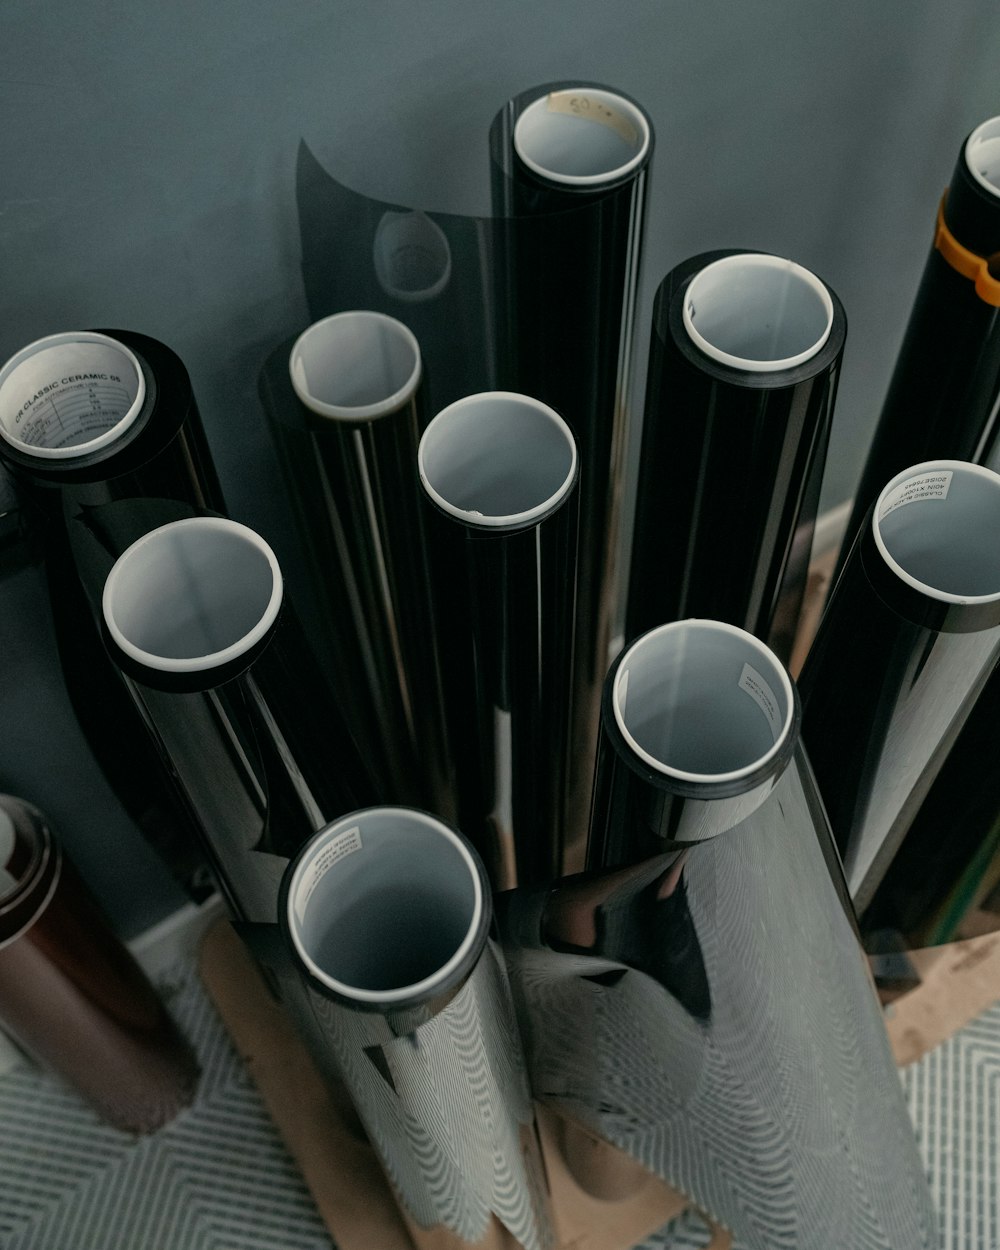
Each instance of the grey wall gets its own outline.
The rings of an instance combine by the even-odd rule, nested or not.
[[[824,502],[834,504],[852,492],[930,240],[935,209],[965,133],[1000,108],[1000,16],[994,0],[897,0],[819,5],[795,0],[537,0],[325,0],[172,0],[166,3],[6,0],[0,47],[0,360],[38,335],[89,325],[127,326],[165,340],[188,363],[233,512],[274,539],[282,555],[285,515],[270,486],[271,463],[254,384],[263,355],[307,321],[299,279],[293,175],[296,146],[302,136],[338,178],[371,194],[442,210],[485,211],[487,186],[484,135],[503,99],[532,84],[575,74],[619,86],[645,103],[658,130],[641,314],[645,322],[656,283],[680,258],[713,247],[743,246],[782,253],[815,270],[835,288],[847,308],[850,331]],[[39,678],[38,667],[5,665],[0,711],[0,776],[13,788],[24,772],[10,746],[18,704],[9,687]],[[23,614],[42,610],[0,581],[0,647],[28,647]],[[126,908],[134,925],[169,906],[171,896],[148,887]],[[110,897],[129,857],[124,852],[101,885]]]

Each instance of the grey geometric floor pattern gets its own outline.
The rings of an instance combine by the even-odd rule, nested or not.
[[[25,1063],[0,1077],[0,1250],[331,1250],[331,1243],[297,1171],[283,1147],[192,966],[179,964],[160,986],[177,1020],[198,1051],[203,1071],[197,1102],[158,1134],[138,1140],[103,1125],[54,1079]],[[943,1250],[1000,1250],[1000,1002],[954,1038],[903,1073],[903,1082],[944,1230]],[[641,1250],[694,1250],[707,1244],[707,1233],[696,1217],[685,1214],[647,1242]]]

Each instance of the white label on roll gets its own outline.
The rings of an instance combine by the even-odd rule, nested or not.
[[[40,340],[12,367],[8,361],[0,389],[0,423],[10,439],[50,453],[89,444],[115,430],[126,418],[133,419],[138,412],[145,386],[134,358],[128,350],[103,336],[52,336],[59,341]]]
[[[362,849],[362,841],[359,827],[356,826],[342,832],[332,839],[317,853],[298,884],[295,901],[295,912],[299,923],[303,922],[306,908],[313,893],[327,872],[348,855]]]
[[[879,521],[898,508],[916,502],[928,500],[943,500],[947,498],[954,472],[943,470],[919,475],[902,482],[887,495],[879,512]]]
[[[85,442],[105,432],[123,418],[132,404],[132,399],[121,375],[92,373],[51,380],[29,397],[14,415],[11,425],[21,441],[32,446],[59,447],[70,446]]]
[[[776,741],[781,728],[781,719],[778,702],[773,690],[763,676],[748,663],[744,663],[738,687],[752,697],[761,709],[767,719],[773,736]]]
[[[584,91],[570,91],[551,92],[547,98],[547,111],[577,116],[602,125],[614,131],[630,146],[636,146],[640,138],[637,129],[624,115],[606,103],[590,96]]]

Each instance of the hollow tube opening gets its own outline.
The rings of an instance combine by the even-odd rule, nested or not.
[[[896,475],[881,492],[873,512],[872,527],[878,550],[892,571],[906,584],[932,598],[949,603],[976,603],[1000,601],[1000,476],[988,468],[961,461],[928,461],[911,467]]]
[[[793,262],[773,255],[741,254],[720,259],[706,266],[689,283],[683,299],[683,324],[693,343],[708,356],[732,367],[757,372],[770,372],[790,368],[813,357],[825,344],[833,327],[833,302],[827,288],[812,272]]]
[[[344,997],[366,1003],[389,1006],[435,995],[469,956],[482,930],[484,899],[480,876],[469,850],[452,829],[426,813],[403,808],[381,807],[356,812],[329,825],[310,843],[294,869],[287,898],[287,919],[294,946],[308,969],[324,985]]]
[[[366,421],[395,412],[415,394],[421,379],[421,354],[416,338],[406,325],[387,315],[370,311],[348,311],[330,316],[309,327],[298,337],[290,353],[289,368],[293,387],[303,404],[318,415],[349,421]]]
[[[21,349],[0,368],[0,435],[13,447],[39,459],[64,460],[89,454],[116,441],[133,423],[141,411],[146,392],[145,381],[138,359],[125,345],[108,336],[90,331],[60,333],[40,339]]]
[[[618,728],[633,751],[651,767],[669,776],[692,782],[735,781],[757,769],[775,755],[791,730],[794,702],[790,678],[778,659],[762,642],[737,627],[714,621],[693,618],[658,627],[638,639],[625,653],[613,683],[612,705]]]
[[[438,413],[425,430],[418,447],[418,467],[423,486],[441,508],[469,524],[487,527],[525,525],[549,512],[567,495],[575,479],[577,460],[576,442],[566,422],[551,408],[537,400],[511,392],[486,392],[462,398]]]
[[[222,518],[189,518],[160,527],[143,536],[123,553],[110,572],[103,593],[103,615],[112,638],[127,655],[145,666],[167,672],[196,672],[226,664],[247,653],[262,639],[277,617],[282,597],[282,578],[274,553],[259,535],[238,523]]]
[[[1000,116],[986,120],[971,133],[965,147],[965,157],[967,168],[979,184],[992,195],[1000,197]]]
[[[406,302],[417,303],[434,298],[447,286],[451,273],[451,251],[447,238],[437,223],[421,211],[389,211],[383,214],[376,229],[373,244],[373,260],[376,276],[382,289],[392,297]]]
[[[642,161],[649,149],[650,127],[645,115],[635,104],[616,93],[605,90],[581,87],[559,90],[540,97],[525,108],[515,124],[513,138],[514,150],[525,165],[540,177],[556,183],[581,186],[598,186],[624,177]]]

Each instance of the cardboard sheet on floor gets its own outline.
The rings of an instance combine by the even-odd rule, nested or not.
[[[993,933],[907,953],[907,958],[921,978],[921,984],[894,1001],[886,1011],[886,1021],[893,1053],[899,1066],[911,1064],[944,1042],[1000,999],[1000,933]]]

